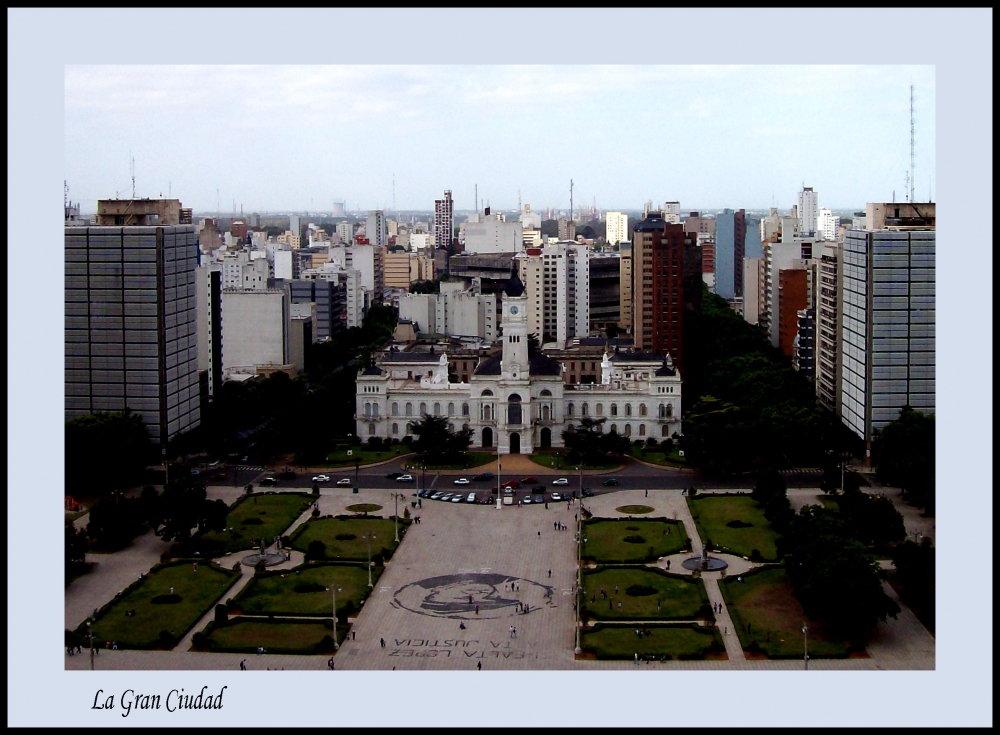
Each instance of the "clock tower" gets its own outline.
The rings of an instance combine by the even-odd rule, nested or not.
[[[501,374],[502,378],[517,380],[527,380],[529,376],[528,345],[528,317],[527,312],[528,300],[524,293],[523,283],[515,273],[507,283],[502,300],[502,314],[501,323],[503,343],[502,347]]]

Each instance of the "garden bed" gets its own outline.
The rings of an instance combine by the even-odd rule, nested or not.
[[[302,493],[253,493],[241,497],[230,509],[225,522],[225,530],[221,532],[208,532],[194,538],[191,543],[192,548],[198,550],[205,557],[217,557],[229,552],[245,550],[257,547],[253,540],[263,538],[268,546],[275,536],[281,536],[288,528],[315,500]]]
[[[776,542],[778,537],[765,517],[762,507],[748,495],[707,495],[687,498],[689,508],[703,543],[710,541],[712,549],[729,553],[761,561],[776,561],[778,557]]]
[[[640,567],[600,567],[595,571],[586,571],[583,575],[584,598],[582,612],[591,618],[602,620],[693,620],[697,618],[713,619],[707,594],[701,581],[687,576],[673,575],[660,570]],[[607,597],[601,594],[602,587]]]
[[[236,618],[223,624],[213,621],[200,633],[195,635],[195,649],[206,651],[256,654],[260,646],[269,654],[325,654],[334,652],[332,620]],[[342,642],[347,632],[347,626],[337,626],[338,643]]]
[[[600,660],[635,660],[636,653],[643,662],[648,657],[658,660],[684,660],[727,659],[724,644],[717,628],[690,624],[684,625],[644,625],[641,630],[648,631],[649,635],[636,636],[636,626],[617,626],[598,624],[593,629],[584,631],[581,636],[581,647],[585,654],[589,654]]]
[[[371,559],[377,562],[390,558],[397,545],[394,539],[393,520],[379,517],[340,516],[311,519],[297,528],[290,538],[291,547],[306,553],[309,549],[310,542],[321,541],[325,548],[325,558],[329,560],[366,562],[368,558],[368,542],[363,536],[368,533],[374,534],[371,543]],[[411,521],[399,519],[399,532],[401,539]]]
[[[660,557],[692,549],[682,522],[665,518],[619,519],[598,518],[585,521],[583,526],[584,540],[582,552],[583,559],[601,563],[638,563],[654,561]]]
[[[292,570],[258,572],[234,599],[232,607],[247,615],[311,616],[332,617],[333,594],[329,589],[335,585],[340,588],[336,596],[338,618],[345,621],[347,615],[356,613],[369,593],[367,571],[362,564],[308,563]],[[382,571],[382,567],[375,567],[372,571],[372,579],[376,582]]]

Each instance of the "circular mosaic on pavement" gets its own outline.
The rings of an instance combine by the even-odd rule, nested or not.
[[[527,605],[528,613],[555,606],[552,600],[553,588],[530,580],[501,574],[479,573],[470,573],[432,577],[409,584],[396,591],[392,605],[415,613],[436,617],[462,619],[492,619],[522,614],[522,605]]]

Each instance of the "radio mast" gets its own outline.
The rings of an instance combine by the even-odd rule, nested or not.
[[[914,184],[915,139],[914,110],[914,85],[910,84],[910,160],[909,183],[909,200],[912,204],[914,200],[914,194],[913,190]]]

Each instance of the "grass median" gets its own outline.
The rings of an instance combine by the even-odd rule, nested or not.
[[[609,567],[590,572],[585,572],[583,576],[584,600],[583,613],[592,618],[602,620],[689,620],[709,616],[709,601],[702,582],[696,579],[671,575],[661,571],[636,567]]]
[[[702,542],[711,542],[713,549],[749,558],[754,557],[754,549],[759,553],[759,561],[776,561],[778,557],[776,545],[777,535],[764,515],[763,508],[749,496],[722,495],[718,496],[708,495],[686,499]]]
[[[635,660],[637,654],[640,661],[646,661],[648,656],[654,660],[702,660],[708,658],[725,659],[725,647],[717,628],[693,625],[647,626],[640,629],[644,635],[637,635],[635,626],[613,626],[597,624],[594,629],[585,631],[581,637],[581,646],[584,652],[594,655],[599,659],[616,660]]]
[[[584,559],[600,563],[635,563],[652,561],[660,557],[676,553],[690,548],[690,542],[680,521],[664,519],[631,519],[592,519],[585,522],[583,527],[584,539],[582,554]]]

